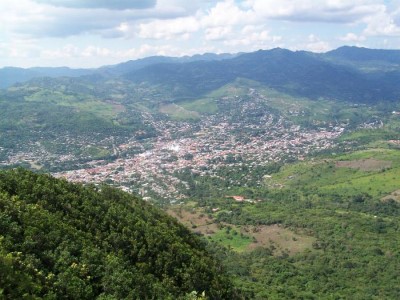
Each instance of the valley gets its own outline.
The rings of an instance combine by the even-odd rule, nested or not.
[[[248,185],[260,185],[262,181],[251,182],[245,178],[234,181],[228,177],[218,176],[220,167],[239,168],[243,166],[256,169],[272,163],[301,159],[315,152],[331,149],[336,145],[334,141],[345,129],[345,124],[320,123],[317,128],[303,128],[272,108],[267,97],[258,95],[254,89],[249,89],[248,95],[240,95],[224,96],[215,100],[218,113],[202,116],[200,120],[179,121],[171,120],[152,121],[148,123],[157,131],[157,137],[144,140],[140,143],[135,141],[115,146],[120,157],[111,162],[101,161],[88,161],[89,168],[85,168],[56,173],[56,177],[64,177],[71,181],[99,183],[107,181],[126,190],[141,194],[145,199],[174,203],[178,200],[189,197],[185,191],[190,188],[188,183],[180,178],[179,173],[188,172],[193,175],[217,177],[225,181],[231,181],[233,186]],[[126,152],[135,148],[139,153],[131,156]],[[305,112],[289,112],[298,116]]]
[[[235,287],[235,295],[243,299],[396,299],[400,294],[398,284],[400,261],[399,257],[400,121],[399,86],[389,84],[396,81],[398,69],[397,62],[386,61],[379,51],[367,52],[376,58],[365,62],[350,60],[355,50],[362,54],[364,49],[343,48],[323,54],[274,49],[224,58],[213,56],[204,61],[154,58],[98,69],[80,77],[39,77],[8,87],[0,91],[0,169],[24,168],[58,177],[62,186],[74,181],[78,186],[106,192],[112,186],[144,200],[142,205],[152,211],[160,208],[188,228],[224,270]],[[20,171],[24,178],[33,176],[18,169],[7,174],[13,178]],[[68,213],[68,206],[61,206],[62,211]],[[115,191],[119,195],[129,195]]]

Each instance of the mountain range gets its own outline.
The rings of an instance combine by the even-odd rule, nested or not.
[[[180,58],[159,56],[150,57],[95,69],[43,68],[22,69],[18,68],[6,68],[0,69],[0,88],[6,88],[18,82],[24,82],[34,78],[43,77],[75,77],[84,76],[88,79],[93,78],[107,80],[111,78],[125,79],[137,84],[145,83],[174,91],[172,97],[192,97],[207,93],[239,78],[244,78],[257,81],[268,87],[287,93],[307,97],[313,99],[326,99],[343,100],[355,102],[374,102],[382,100],[393,101],[400,99],[400,87],[397,83],[400,79],[400,50],[389,50],[371,49],[345,46],[325,53],[315,53],[304,51],[294,51],[278,48],[270,50],[261,50],[250,53],[228,54],[206,54]]]
[[[126,73],[141,69],[151,65],[167,63],[183,63],[195,61],[210,61],[226,59],[235,57],[238,54],[220,54],[206,53],[201,55],[179,57],[154,56],[136,60],[132,60],[115,65],[105,66],[95,69],[76,69],[65,67],[36,67],[28,68],[6,67],[0,69],[0,88],[6,88],[16,83],[22,83],[30,80],[34,78],[47,77],[57,78],[58,77],[77,77],[86,75],[101,74],[105,76],[120,76]]]

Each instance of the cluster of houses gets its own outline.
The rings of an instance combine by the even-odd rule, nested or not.
[[[189,169],[193,174],[200,176],[216,176],[218,169],[223,166],[232,167],[239,167],[245,164],[250,169],[289,157],[299,160],[312,151],[327,149],[334,145],[334,141],[345,129],[341,127],[331,127],[316,129],[306,129],[286,123],[282,117],[266,112],[261,118],[250,124],[247,120],[230,119],[222,116],[214,116],[206,117],[198,123],[187,122],[157,121],[152,124],[161,134],[151,142],[147,141],[147,150],[143,149],[141,153],[130,156],[123,155],[130,149],[139,147],[136,140],[117,146],[119,152],[125,157],[107,163],[103,161],[92,161],[93,167],[55,173],[59,177],[64,177],[71,181],[90,182],[108,182],[113,183],[125,190],[139,193],[148,200],[154,197],[172,201],[185,198],[189,188],[188,184],[180,179],[176,172]],[[242,182],[231,182],[237,185]]]

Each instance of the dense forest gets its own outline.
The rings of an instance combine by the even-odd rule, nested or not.
[[[400,192],[398,188],[400,172],[400,151],[396,148],[383,148],[370,148],[334,156],[314,156],[312,160],[292,162],[283,165],[273,164],[254,170],[250,182],[255,182],[267,171],[269,176],[264,177],[262,185],[236,185],[237,178],[248,175],[246,168],[220,169],[219,177],[193,176],[184,171],[180,176],[191,183],[191,198],[198,199],[195,206],[188,201],[185,207],[171,208],[174,214],[195,232],[201,232],[210,242],[210,246],[223,262],[236,287],[249,299],[400,299],[400,248]],[[228,186],[225,178],[232,179]]]
[[[45,175],[39,175],[20,169],[0,172],[0,299],[7,299],[165,299],[193,299],[199,297],[210,299],[238,299],[230,282],[218,263],[206,252],[204,243],[176,221],[158,209],[126,193],[104,186],[98,187],[73,184]]]

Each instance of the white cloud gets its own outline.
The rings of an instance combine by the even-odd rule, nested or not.
[[[320,38],[313,34],[310,34],[308,37],[307,41],[308,42],[303,45],[300,46],[300,49],[307,50],[313,52],[325,52],[331,50],[332,48],[329,43],[320,39]]]
[[[209,41],[212,41],[223,40],[229,37],[232,33],[232,27],[230,26],[219,26],[221,27],[216,27],[206,28],[205,33],[205,39]]]
[[[45,50],[41,51],[41,55],[42,57],[46,57],[50,59],[64,59],[73,57],[77,57],[81,56],[81,51],[77,46],[69,44],[66,45],[60,49]]]
[[[157,3],[156,8],[159,10],[166,10],[171,11],[180,12],[182,17],[183,16],[193,15],[198,11],[204,9],[204,7],[206,7],[211,4],[213,4],[216,2],[213,0],[197,0],[193,1],[183,0],[157,0]]]
[[[13,59],[22,58],[27,58],[39,55],[40,51],[40,47],[37,46],[35,40],[29,39],[14,39],[10,41],[6,41],[2,42],[0,48],[2,48],[2,53],[5,58],[9,57]]]
[[[56,65],[65,64],[77,66],[93,66],[152,55],[187,55],[205,52],[230,52],[249,51],[278,47],[316,51],[320,52],[345,44],[362,44],[367,47],[380,45],[395,48],[400,48],[400,6],[398,0],[387,1],[383,0],[200,0],[193,1],[183,0],[146,0],[142,1],[128,0],[113,1],[109,0],[0,0],[0,65]]]
[[[122,59],[133,59],[140,58],[157,55],[172,56],[181,57],[179,56],[199,54],[209,52],[219,52],[214,47],[210,46],[200,47],[185,49],[168,44],[164,45],[156,45],[144,44],[137,48],[132,48],[126,51],[118,51],[114,53],[115,57],[118,57]]]
[[[181,18],[166,20],[157,20],[147,23],[143,23],[139,25],[139,37],[146,39],[164,39],[168,40],[174,38],[187,38],[188,34],[198,31],[200,27],[198,20],[194,17],[185,17]]]
[[[242,10],[237,6],[233,0],[227,0],[218,3],[205,14],[202,19],[201,22],[204,27],[218,27],[230,25],[248,24],[254,22],[254,12],[247,10],[246,11]]]
[[[161,19],[166,18],[175,18],[182,15],[184,12],[173,7],[170,9],[166,7],[156,7],[152,9],[136,9],[112,11],[106,8],[101,8],[93,9],[89,8],[63,7],[39,4],[30,0],[20,0],[11,2],[0,2],[0,18],[7,26],[7,31],[16,34],[22,34],[26,36],[41,38],[50,37],[67,37],[87,33],[100,35],[104,37],[118,37],[122,36],[124,32],[119,31],[121,23],[130,24],[139,20],[153,18]]]
[[[376,1],[362,0],[344,1],[346,0],[328,0],[324,1],[318,0],[281,0],[277,1],[273,0],[247,0],[247,6],[252,8],[260,17],[266,18],[281,19],[290,21],[305,22],[322,22],[345,23],[352,23],[361,21],[366,16],[372,15],[380,8],[384,5],[376,4]]]
[[[89,46],[82,51],[81,55],[84,57],[94,57],[92,56],[101,57],[106,57],[110,56],[111,52],[110,49],[99,47],[93,46]]]
[[[133,38],[136,33],[136,29],[134,24],[129,22],[122,22],[120,23],[115,25],[114,27],[107,29],[94,30],[93,33],[98,35],[105,39],[116,38]]]
[[[86,1],[78,0],[32,0],[35,2],[43,4],[46,4],[59,7],[78,8],[102,8],[114,10],[136,9],[140,9],[154,7],[156,3],[156,0],[111,0],[113,1],[105,0],[84,0]]]
[[[82,48],[72,44],[68,44],[60,48],[49,50],[40,50],[40,56],[45,57],[51,60],[64,62],[72,58],[83,59],[89,62],[92,61],[96,61],[100,58],[105,60],[105,62],[109,61],[113,61],[117,62],[122,60],[133,59],[156,55],[175,56],[192,55],[204,52],[215,51],[215,48],[210,47],[187,49],[167,44],[163,45],[159,45],[143,44],[138,47],[125,50],[114,50],[104,47],[99,47],[92,45]],[[28,57],[25,54],[24,57]]]
[[[262,26],[247,25],[240,32],[235,34],[235,38],[230,39],[225,41],[223,44],[235,47],[239,47],[242,49],[249,49],[253,50],[275,48],[273,47],[281,46],[282,36],[271,36],[268,30],[267,30]]]
[[[400,36],[400,25],[396,24],[395,20],[398,16],[396,15],[398,12],[391,14],[387,12],[384,6],[381,10],[377,11],[375,15],[367,17],[363,20],[368,24],[364,31],[364,35],[375,36]]]
[[[248,11],[243,11],[237,6],[233,0],[224,0],[226,1],[216,3],[214,7],[207,11],[199,10],[192,16],[173,19],[157,20],[143,23],[139,25],[139,35],[141,38],[154,39],[167,39],[187,37],[191,34],[200,30],[204,31],[206,40],[219,40],[228,36],[232,30],[232,26],[246,24],[254,20],[253,13]]]
[[[361,42],[366,40],[365,36],[361,35],[356,35],[355,33],[350,32],[343,36],[338,38],[342,41],[349,42]]]
[[[129,55],[132,57],[144,57],[158,55],[164,55],[162,56],[170,55],[174,55],[171,53],[177,53],[175,54],[181,53],[181,49],[177,47],[170,45],[161,45],[157,46],[146,44],[145,44],[140,46],[140,47],[135,49],[131,49],[128,53],[122,53],[123,56]]]

